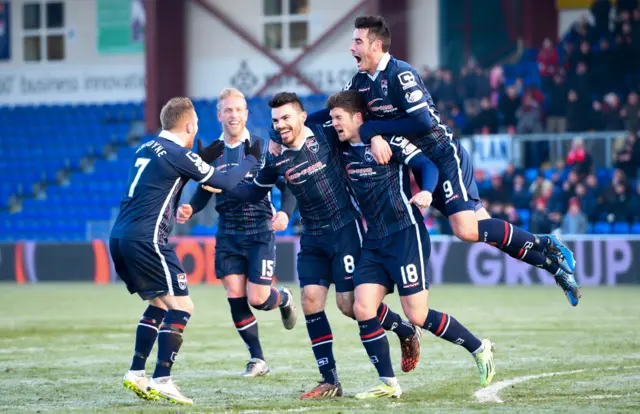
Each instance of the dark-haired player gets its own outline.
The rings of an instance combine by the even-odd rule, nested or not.
[[[333,128],[316,125],[305,127],[306,113],[296,94],[284,92],[275,95],[269,102],[272,112],[273,129],[279,134],[282,145],[282,153],[277,156],[268,156],[265,165],[259,172],[253,183],[236,187],[229,195],[248,201],[263,198],[279,177],[283,177],[297,200],[303,228],[300,243],[297,266],[298,277],[302,291],[302,306],[312,347],[322,379],[319,385],[309,392],[302,395],[301,399],[334,397],[342,395],[342,388],[338,380],[335,361],[332,349],[333,335],[324,309],[330,284],[335,284],[337,305],[343,314],[355,319],[353,311],[354,297],[353,273],[360,256],[363,231],[360,221],[360,213],[350,194],[340,158],[340,144],[335,135]],[[412,370],[419,359],[419,330],[403,320],[382,303],[376,311],[377,319],[385,329],[394,330],[401,340],[403,353],[403,369]]]
[[[493,345],[489,339],[480,340],[453,317],[428,307],[428,287],[427,266],[430,254],[430,239],[419,208],[429,207],[438,179],[438,168],[415,146],[401,136],[387,137],[392,150],[391,162],[383,165],[377,163],[370,152],[370,146],[363,144],[358,133],[368,109],[362,95],[356,91],[344,91],[332,95],[327,102],[333,125],[340,140],[349,144],[342,156],[348,178],[368,226],[363,245],[362,256],[354,272],[355,296],[354,312],[359,323],[361,340],[380,377],[380,384],[365,392],[355,395],[360,399],[387,397],[398,398],[402,392],[391,363],[388,340],[376,316],[376,311],[385,296],[397,286],[402,307],[410,323],[423,328],[443,339],[462,346],[473,355],[480,374],[481,386],[489,385],[495,373],[493,358]],[[409,167],[422,177],[422,190],[412,198],[410,184]]]
[[[141,145],[130,168],[128,185],[120,206],[120,211],[110,234],[110,253],[117,272],[131,294],[136,293],[149,304],[137,327],[134,357],[130,369],[124,374],[123,385],[145,399],[165,398],[174,403],[192,405],[192,400],[183,395],[172,381],[171,369],[182,343],[183,332],[193,312],[193,303],[189,295],[186,274],[173,248],[167,246],[167,237],[171,231],[182,189],[189,179],[212,187],[230,190],[241,181],[247,172],[256,165],[261,154],[260,142],[250,145],[245,141],[246,159],[235,168],[225,172],[218,172],[209,164],[222,154],[223,144],[217,142],[205,148],[198,144],[198,155],[190,151],[198,130],[198,118],[192,103],[188,98],[172,98],[161,110],[160,118],[163,129],[159,136]],[[145,363],[156,340],[158,338],[158,354],[154,375],[149,381],[145,374]]]
[[[368,120],[359,128],[363,143],[371,143],[373,156],[380,163],[387,163],[391,156],[391,150],[381,135],[398,135],[405,136],[436,164],[439,170],[439,182],[434,194],[433,206],[448,217],[454,234],[463,241],[489,243],[515,258],[550,272],[561,287],[572,305],[577,306],[580,296],[579,288],[574,278],[575,262],[573,253],[553,235],[536,236],[500,219],[493,219],[482,206],[474,176],[473,167],[468,153],[453,136],[451,131],[441,120],[430,95],[417,72],[408,63],[396,59],[389,54],[391,35],[384,18],[377,16],[356,17],[351,52],[356,61],[358,72],[345,88],[359,91],[364,95],[368,108]],[[324,112],[313,116],[319,120],[329,120],[328,113]]]
[[[216,209],[219,215],[218,230],[216,235],[215,266],[216,277],[222,280],[227,296],[234,325],[250,353],[250,358],[241,377],[254,377],[268,375],[270,371],[263,353],[259,337],[258,323],[250,308],[265,311],[279,309],[285,329],[292,329],[296,322],[296,307],[290,290],[286,287],[278,290],[271,285],[276,263],[276,247],[274,231],[284,230],[295,207],[295,199],[284,185],[282,191],[282,210],[276,213],[269,194],[255,203],[242,202],[223,193],[215,197]],[[222,124],[223,132],[219,140],[224,143],[223,155],[214,162],[213,167],[223,171],[234,167],[244,160],[245,155],[241,145],[244,140],[263,140],[246,130],[248,115],[247,103],[243,94],[235,88],[224,88],[218,98],[218,118]],[[178,222],[182,223],[206,207],[213,194],[200,186],[188,204],[182,204],[178,210]],[[251,183],[262,165],[257,165],[243,180],[242,184]],[[264,157],[259,160],[264,164]]]

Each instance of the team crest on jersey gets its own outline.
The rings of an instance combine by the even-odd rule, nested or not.
[[[388,94],[388,83],[386,79],[382,79],[381,82],[381,89],[383,93],[383,94],[386,98]]]
[[[187,277],[186,273],[180,273],[182,274],[177,274],[176,276],[178,283],[179,287],[181,290],[185,290],[187,287]]]
[[[309,150],[314,153],[318,153],[319,149],[319,144],[315,138],[316,137],[312,138],[308,138],[306,142],[306,145]]]
[[[373,163],[375,161],[373,156],[371,152],[370,146],[367,146],[365,150],[365,154],[364,155],[365,161],[369,163]]]

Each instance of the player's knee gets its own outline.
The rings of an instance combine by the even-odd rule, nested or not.
[[[251,306],[257,309],[258,308],[264,305],[265,303],[269,298],[269,291],[267,291],[266,295],[264,295],[259,292],[250,292],[248,295],[248,301]]]
[[[309,315],[324,311],[324,300],[321,298],[316,298],[307,296],[303,296],[301,299],[302,310],[305,315]]]
[[[185,296],[180,298],[175,309],[183,311],[188,313],[192,315],[194,311],[194,304],[190,297],[189,296]]]
[[[357,319],[356,318],[354,311],[354,307],[353,303],[341,302],[343,303],[338,303],[338,307],[343,314],[348,317],[353,319]]]
[[[473,224],[473,225],[466,224],[453,227],[454,234],[461,240],[467,242],[477,242],[479,237],[478,232],[477,225]]]
[[[425,323],[428,311],[428,309],[411,309],[406,315],[409,322],[414,325],[422,327]]]
[[[353,307],[354,313],[357,320],[362,321],[371,319],[377,316],[377,307],[372,303],[366,303],[366,301],[356,301]]]

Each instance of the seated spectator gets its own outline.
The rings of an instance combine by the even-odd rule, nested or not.
[[[548,90],[548,96],[546,104],[547,124],[546,130],[549,132],[564,133],[566,130],[566,113],[568,98],[568,93],[564,77],[562,74],[557,73],[553,78],[553,82]]]
[[[541,117],[541,110],[538,103],[536,102],[531,94],[526,93],[523,98],[523,102],[521,107],[516,112],[517,123],[516,130],[518,134],[539,133],[543,133]]]
[[[571,149],[567,157],[566,162],[567,166],[571,166],[577,174],[581,177],[586,176],[591,170],[593,160],[590,154],[585,150],[584,146],[584,142],[582,138],[577,138],[573,141]]]
[[[546,202],[542,199],[538,199],[535,203],[535,207],[531,214],[530,218],[529,227],[529,231],[535,234],[546,234],[551,233],[552,229],[552,222],[549,220],[546,207]]]
[[[640,167],[640,141],[635,133],[630,133],[626,138],[622,148],[615,156],[615,167],[620,170],[624,171],[625,176],[634,178],[638,176],[638,170]]]
[[[569,208],[567,213],[562,220],[562,232],[565,234],[585,234],[587,231],[588,223],[586,215],[582,212],[580,207],[580,203],[577,198],[572,198],[569,202]]]
[[[502,124],[505,128],[505,130],[510,127],[514,128],[517,124],[517,118],[516,114],[521,105],[521,101],[519,97],[515,86],[511,85],[506,89],[506,93],[500,97],[498,108],[502,116]]]
[[[509,198],[511,202],[512,202],[516,209],[526,209],[530,207],[531,195],[528,190],[525,186],[525,181],[523,175],[516,175],[513,182],[513,186],[512,191]]]
[[[554,76],[557,72],[559,68],[559,58],[557,50],[549,38],[545,38],[542,47],[539,51],[536,59],[538,64],[540,77],[541,77],[542,84],[544,89],[548,90]]]
[[[630,132],[636,133],[640,132],[640,109],[639,96],[637,92],[634,91],[628,94],[626,105],[622,108],[620,112],[620,116],[625,122],[625,129]]]

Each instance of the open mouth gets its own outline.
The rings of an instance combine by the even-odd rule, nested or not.
[[[354,57],[358,65],[359,64],[360,64],[362,60],[362,58],[358,56],[354,55],[353,57]]]
[[[280,133],[281,139],[286,140],[284,139],[288,139],[291,137],[291,133],[292,133],[291,129],[288,129],[279,131]]]

